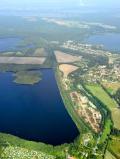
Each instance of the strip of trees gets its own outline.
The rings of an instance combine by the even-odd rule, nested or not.
[[[120,108],[120,88],[119,88],[116,93],[115,95],[115,99],[119,105]]]

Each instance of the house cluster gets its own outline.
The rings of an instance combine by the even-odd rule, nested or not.
[[[104,82],[120,82],[120,65],[118,64],[114,64],[114,65],[110,67],[104,66],[98,66],[91,69],[85,74],[81,77],[85,80],[85,81],[90,83],[93,82],[91,83],[96,83],[97,81]]]
[[[2,158],[5,159],[9,158],[10,159],[31,159],[35,158],[40,159],[55,159],[55,157],[51,155],[46,155],[46,154],[42,152],[32,151],[31,149],[31,151],[24,148],[9,146],[7,147],[6,147],[2,154]]]
[[[108,51],[106,51],[102,50],[103,46],[104,45],[96,45],[94,46],[90,44],[86,44],[75,42],[70,40],[65,42],[60,46],[63,48],[70,49],[74,51],[79,51],[91,54],[101,55],[105,55],[112,54]]]
[[[88,146],[89,143],[93,140],[93,136],[92,133],[86,133],[82,135],[81,142],[84,146]]]
[[[69,90],[70,88],[70,80],[68,78],[64,78],[62,79],[62,83],[63,85],[65,90]]]
[[[85,122],[89,124],[96,133],[100,132],[101,129],[100,128],[102,117],[99,111],[97,110],[95,105],[89,101],[87,97],[75,91],[76,92],[71,92],[70,94],[71,98],[74,103],[75,107],[75,109],[78,115],[83,118]]]
[[[71,40],[67,40],[69,41],[64,42],[62,46],[61,44],[61,47],[66,48],[68,48],[72,50],[80,50],[82,48],[83,49],[87,49],[92,47],[92,45],[88,44],[83,44],[75,42]]]

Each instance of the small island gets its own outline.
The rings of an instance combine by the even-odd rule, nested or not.
[[[41,79],[41,73],[38,71],[18,71],[20,72],[16,72],[14,75],[15,79],[14,80],[15,83],[20,84],[27,84],[32,85],[38,83]]]

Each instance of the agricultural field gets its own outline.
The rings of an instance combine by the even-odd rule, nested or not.
[[[43,57],[38,57],[40,58],[36,57],[0,57],[0,63],[3,64],[33,64],[31,65],[35,64],[33,65],[39,64],[39,65],[44,63],[45,62],[45,58]]]
[[[72,63],[78,61],[82,60],[81,59],[81,57],[79,56],[70,55],[70,54],[59,51],[55,51],[54,54],[55,52],[56,59],[58,63]]]
[[[104,126],[104,130],[103,131],[100,139],[100,143],[103,144],[106,140],[106,138],[107,140],[109,135],[110,135],[112,123],[110,119],[107,119],[105,122]]]
[[[116,92],[120,87],[120,83],[118,82],[113,83],[111,82],[112,83],[108,82],[104,82],[102,83],[103,85],[111,95],[115,94]]]
[[[106,106],[107,106],[107,107],[111,112],[112,118],[114,125],[115,128],[120,129],[120,123],[119,125],[120,117],[120,109],[119,109],[117,104],[114,99],[113,99],[105,92],[101,86],[97,84],[92,84],[94,85],[90,84],[92,85],[86,85],[86,88],[96,97]]]
[[[116,157],[112,155],[109,151],[106,151],[105,158],[106,159],[116,159]]]
[[[114,157],[115,156],[116,159],[120,158],[120,136],[111,136],[111,139],[109,140],[108,149],[111,153]]]

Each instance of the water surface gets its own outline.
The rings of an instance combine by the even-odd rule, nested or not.
[[[15,48],[20,41],[20,38],[18,38],[12,37],[14,38],[10,37],[12,38],[0,38],[0,52],[9,51],[14,50],[12,49],[16,49]]]
[[[120,34],[104,34],[102,35],[97,35],[91,36],[86,40],[85,41],[85,42],[96,45],[97,43],[97,45],[101,44],[104,45],[104,48],[112,51],[120,51]]]
[[[41,69],[42,75],[42,79],[39,83],[32,86],[26,85],[22,85],[16,84],[12,82],[13,78],[12,73],[0,73],[0,131],[3,132],[18,136],[22,138],[35,141],[39,141],[55,145],[72,142],[79,133],[78,130],[75,125],[71,118],[68,114],[66,110],[62,100],[55,80],[54,73],[52,69]]]

